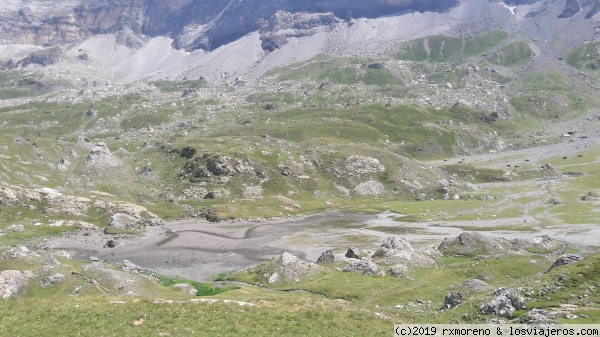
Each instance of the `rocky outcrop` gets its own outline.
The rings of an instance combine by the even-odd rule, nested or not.
[[[484,281],[479,279],[473,278],[466,280],[463,284],[463,285],[467,290],[471,291],[480,292],[490,291],[494,288],[488,284]]]
[[[434,260],[422,253],[415,251],[411,244],[409,242],[402,238],[394,236],[390,236],[383,239],[382,243],[379,249],[374,253],[372,257],[376,262],[388,265],[396,264],[401,264],[408,267],[421,267],[432,266],[436,263]]]
[[[508,288],[498,288],[494,293],[495,297],[489,302],[481,306],[480,309],[483,314],[494,315],[506,318],[512,318],[512,315],[515,310],[520,310],[525,309],[525,302],[524,298],[513,290]]]
[[[270,284],[299,282],[303,279],[314,277],[317,274],[323,270],[323,268],[314,263],[301,260],[297,257],[289,253],[285,252],[277,259],[268,262],[270,271],[266,274],[267,282]]]
[[[407,10],[416,11],[444,11],[458,4],[458,0],[359,1],[355,0],[316,1],[306,0],[263,1],[259,0],[238,1],[194,0],[177,1],[173,0],[135,0],[120,2],[94,0],[82,2],[74,1],[50,2],[38,0],[33,0],[23,7],[17,2],[9,3],[15,9],[7,8],[8,15],[0,18],[1,27],[5,30],[2,38],[9,42],[40,44],[47,43],[72,43],[83,39],[93,34],[118,33],[125,35],[120,41],[127,46],[136,47],[140,36],[170,36],[174,38],[176,48],[212,50],[262,28],[265,32],[282,31],[301,32],[331,24],[339,21],[362,17],[377,17]]]
[[[85,166],[89,169],[92,169],[98,172],[105,172],[112,168],[118,167],[122,166],[122,162],[112,154],[105,143],[100,142],[92,149],[86,160]]]
[[[354,247],[349,247],[351,248],[348,248],[345,254],[346,259],[347,258],[356,259],[361,259],[359,249]]]
[[[448,309],[453,308],[460,304],[463,299],[464,299],[462,294],[460,293],[451,293],[447,295],[446,295],[444,299],[444,303],[443,308]]]
[[[378,265],[372,261],[368,260],[358,260],[352,259],[354,260],[350,260],[343,270],[345,272],[357,272],[367,276],[377,274],[380,270]]]
[[[472,233],[466,232],[459,235],[459,236],[453,239],[445,238],[442,243],[438,246],[438,250],[440,251],[445,255],[471,256],[480,255],[492,255],[506,252],[512,247],[511,243],[504,239],[488,238],[478,233]]]
[[[549,268],[546,272],[546,273],[554,269],[564,265],[575,263],[582,260],[584,258],[580,256],[573,254],[565,254],[561,256],[549,267]]]
[[[357,195],[362,196],[380,196],[384,194],[385,190],[385,186],[381,183],[377,181],[373,180],[368,181],[360,184],[356,186],[355,190],[354,190]]]
[[[335,261],[335,257],[331,250],[327,250],[321,254],[317,260],[317,263],[334,263]]]
[[[0,273],[0,298],[6,299],[20,294],[24,292],[26,288],[28,279],[33,276],[29,273],[20,271],[12,270],[5,270]]]

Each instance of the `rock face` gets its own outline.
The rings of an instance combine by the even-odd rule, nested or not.
[[[337,18],[349,19],[363,17],[376,17],[404,11],[444,11],[458,4],[459,0],[410,0],[400,1],[378,0],[363,1],[355,0],[293,0],[271,1],[253,0],[239,1],[199,0],[135,0],[120,2],[95,0],[87,1],[52,1],[32,0],[27,2],[16,0],[10,2],[0,10],[0,36],[3,40],[19,43],[41,44],[50,42],[59,43],[69,43],[81,40],[94,34],[117,33],[124,35],[120,40],[122,44],[135,46],[140,36],[170,36],[175,40],[174,45],[179,48],[212,50],[260,29],[270,32],[287,31],[306,32],[317,26],[327,25]],[[308,15],[311,13],[328,13],[332,14]]]
[[[495,298],[489,302],[481,306],[480,309],[483,314],[496,315],[502,317],[508,318],[512,318],[512,313],[516,310],[525,309],[525,302],[523,297],[518,294],[513,290],[508,288],[500,288],[494,291]]]
[[[22,271],[10,270],[6,270],[1,272],[0,273],[0,297],[4,299],[17,295],[23,292],[27,285],[28,276]]]
[[[549,268],[546,272],[546,273],[550,271],[555,268],[559,267],[563,265],[574,263],[579,261],[583,259],[581,256],[573,254],[567,254],[560,256]]]

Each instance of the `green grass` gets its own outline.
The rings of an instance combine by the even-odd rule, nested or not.
[[[494,64],[506,67],[516,66],[520,66],[528,63],[533,55],[533,53],[529,45],[526,41],[517,41],[504,46],[500,48],[487,57],[487,61]]]
[[[575,48],[567,53],[565,57],[565,61],[571,66],[581,70],[594,71],[598,71],[600,68],[600,55],[599,57],[600,43],[598,42],[589,42]]]
[[[239,289],[239,287],[232,286],[222,287],[216,287],[212,284],[208,283],[202,283],[191,280],[176,277],[172,277],[161,275],[159,275],[158,278],[161,283],[162,284],[168,287],[172,286],[176,284],[182,284],[184,283],[189,284],[196,289],[196,296],[213,296],[225,292],[232,290]]]
[[[396,56],[398,59],[418,62],[426,60],[430,62],[457,62],[464,61],[471,57],[479,55],[499,44],[508,37],[508,33],[501,31],[491,31],[484,34],[467,38],[462,38],[446,36],[433,36],[426,38],[409,41],[402,46],[399,52]]]

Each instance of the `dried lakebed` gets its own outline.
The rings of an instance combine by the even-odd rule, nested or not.
[[[428,221],[409,223],[396,221],[401,215],[389,212],[374,215],[330,211],[302,218],[269,220],[258,222],[226,222],[216,223],[195,219],[170,222],[162,227],[148,227],[144,234],[116,238],[117,247],[109,248],[104,245],[113,237],[99,233],[85,235],[78,233],[50,240],[44,245],[51,249],[61,249],[74,252],[73,258],[87,259],[91,256],[118,262],[126,259],[162,274],[207,281],[214,274],[247,268],[279,255],[286,251],[309,261],[315,261],[324,250],[331,249],[339,259],[348,247],[353,246],[363,250],[373,252],[385,236],[398,235],[408,240],[415,248],[423,251],[435,249],[445,237],[455,237],[465,231],[474,230],[487,236],[508,239],[537,237],[547,235],[552,238],[564,240],[584,253],[598,250],[596,237],[600,237],[600,227],[594,224],[562,225],[542,226],[534,217],[526,216],[518,218],[471,221]],[[530,231],[506,229],[515,226],[532,226]]]

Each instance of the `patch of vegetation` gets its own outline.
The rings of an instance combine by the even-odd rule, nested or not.
[[[502,31],[491,31],[482,35],[466,38],[462,38],[446,36],[435,36],[409,41],[402,46],[400,51],[396,56],[398,59],[418,62],[426,60],[432,62],[459,62],[471,57],[481,54],[497,45],[507,38],[508,34]]]
[[[567,53],[565,57],[566,62],[571,66],[581,70],[596,71],[600,70],[600,42],[589,42],[575,48]]]
[[[239,287],[232,286],[228,287],[216,287],[211,284],[207,283],[202,283],[191,280],[176,277],[172,277],[161,275],[158,276],[160,283],[168,287],[178,284],[189,284],[196,289],[196,296],[212,296],[228,291],[232,290],[239,289]]]
[[[529,45],[526,41],[517,41],[504,46],[500,48],[487,57],[487,61],[494,64],[507,67],[514,66],[518,66],[526,64],[530,60],[533,55],[533,53]]]
[[[156,86],[159,90],[165,93],[182,92],[186,89],[194,89],[201,88],[205,87],[207,83],[205,79],[195,80],[174,81],[162,80],[151,83]]]

